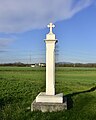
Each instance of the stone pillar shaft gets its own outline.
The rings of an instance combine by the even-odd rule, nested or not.
[[[56,40],[51,40],[53,41],[49,40],[46,40],[46,95],[55,95],[55,44]]]

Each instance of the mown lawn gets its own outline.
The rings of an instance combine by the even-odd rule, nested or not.
[[[30,106],[32,102],[40,91],[45,91],[45,68],[40,68],[20,67],[0,67],[0,120],[96,120],[96,68],[56,68],[56,93],[58,93],[63,92],[66,97],[67,95],[68,101],[68,110],[60,112],[44,113],[37,111],[39,112],[30,112]]]

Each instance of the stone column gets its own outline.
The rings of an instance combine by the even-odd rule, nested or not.
[[[45,39],[46,47],[46,95],[55,95],[55,44],[57,41],[55,38],[55,34],[53,34],[52,29],[52,27],[56,27],[51,23],[47,26],[50,27],[50,31],[46,36],[46,41]]]
[[[55,94],[55,45],[57,41],[55,37],[55,35],[52,31],[52,28],[56,26],[51,23],[47,26],[50,28],[50,32],[46,35],[45,44],[46,42],[46,92],[41,92],[37,95],[36,100],[33,101],[31,105],[31,111],[36,111],[38,110],[44,112],[60,111],[66,109],[67,109],[67,98],[64,98],[63,100],[63,93]]]

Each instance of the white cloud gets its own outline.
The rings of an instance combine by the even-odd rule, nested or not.
[[[0,32],[8,32],[6,33],[15,32],[21,32],[33,29],[44,28],[46,24],[50,22],[50,21],[54,22],[71,18],[74,15],[81,10],[91,5],[94,1],[95,0],[0,0]]]

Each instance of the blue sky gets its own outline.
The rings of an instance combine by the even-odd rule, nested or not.
[[[0,0],[0,63],[15,62],[33,63],[40,62],[45,62],[45,45],[44,40],[49,30],[46,25],[50,22],[53,22],[56,26],[53,31],[56,35],[57,40],[58,38],[58,42],[56,45],[56,61],[63,62],[78,62],[87,63],[92,62],[92,63],[96,62],[96,1],[94,0],[48,0],[50,1],[42,0],[10,0],[3,0],[5,1]]]

